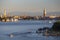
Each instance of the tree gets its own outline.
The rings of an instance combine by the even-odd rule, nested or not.
[[[52,30],[55,31],[60,31],[60,21],[58,21],[54,23],[52,27]]]

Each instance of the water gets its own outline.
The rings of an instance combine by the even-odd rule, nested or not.
[[[52,27],[52,26],[55,21],[56,20],[29,20],[31,21],[27,20],[21,20],[17,22],[0,22],[0,40],[60,40],[60,37],[58,36],[42,36],[42,34],[39,34],[35,33],[38,28],[48,27]],[[10,34],[13,33],[14,35],[14,37],[13,38],[9,37],[9,33]],[[49,22],[50,22],[50,23],[49,24]],[[32,33],[29,33],[30,32]]]

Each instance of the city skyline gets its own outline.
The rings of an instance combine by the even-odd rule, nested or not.
[[[43,12],[43,9],[46,8],[47,12],[60,12],[60,0],[6,0],[8,1],[4,0],[0,0],[0,14],[2,11],[2,14],[5,8],[7,12],[7,13],[12,12],[35,12],[33,13],[38,12]],[[27,13],[28,14],[32,15],[33,14]],[[58,13],[58,15],[59,15],[59,14]]]
[[[0,15],[4,15],[5,16],[10,15],[11,16],[15,15],[20,16],[60,16],[60,12],[47,12],[46,9],[45,7],[42,11],[44,12],[12,12],[8,13],[5,8],[2,14],[0,11]],[[32,14],[34,15],[31,15]]]

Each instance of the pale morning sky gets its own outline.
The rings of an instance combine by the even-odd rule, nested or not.
[[[45,7],[47,10],[47,12],[59,12],[60,10],[60,0],[0,0],[0,12],[4,10],[5,9],[9,12],[17,11],[24,12],[42,12]]]

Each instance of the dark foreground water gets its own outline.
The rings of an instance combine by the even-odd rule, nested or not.
[[[52,27],[52,26],[55,21],[56,20],[43,20],[45,21],[41,20],[40,21],[38,20],[29,20],[31,21],[25,20],[21,20],[17,22],[0,22],[0,40],[60,40],[60,36],[42,36],[42,34],[39,34],[35,33],[38,28],[48,27]],[[9,34],[12,33],[14,34],[14,37],[12,38],[9,37]],[[32,33],[27,33],[30,32]]]

